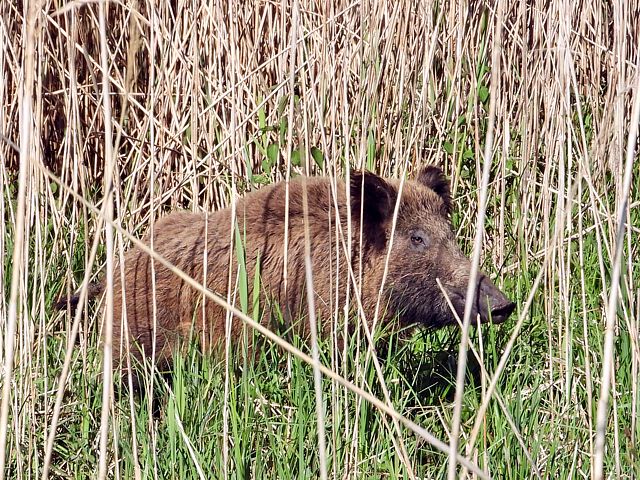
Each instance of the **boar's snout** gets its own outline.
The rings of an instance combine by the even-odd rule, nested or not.
[[[476,297],[473,303],[471,315],[472,321],[479,313],[482,324],[490,321],[493,323],[501,323],[507,320],[516,307],[515,303],[511,301],[484,275],[480,274],[476,292]],[[466,295],[466,287],[452,290],[450,293],[450,298],[455,309],[461,320],[464,314]]]

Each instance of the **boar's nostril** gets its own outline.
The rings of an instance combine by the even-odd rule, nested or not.
[[[498,305],[493,305],[491,311],[491,319],[492,323],[501,323],[507,320],[516,307],[516,304],[507,300],[503,303]]]

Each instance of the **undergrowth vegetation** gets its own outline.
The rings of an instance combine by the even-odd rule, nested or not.
[[[0,176],[2,180],[0,245],[2,400],[0,420],[0,478],[505,478],[634,478],[640,470],[639,454],[640,180],[636,145],[640,106],[640,6],[637,1],[417,2],[104,2],[1,2]],[[143,364],[139,391],[131,392],[128,379],[113,371],[113,390],[105,388],[102,343],[103,316],[98,304],[85,304],[77,316],[54,310],[55,301],[104,274],[110,234],[118,257],[162,215],[172,210],[211,211],[229,205],[236,196],[296,175],[344,176],[349,168],[368,169],[389,177],[412,176],[426,164],[439,164],[450,178],[455,205],[452,220],[461,248],[471,257],[476,234],[483,233],[481,267],[519,306],[507,323],[470,329],[464,383],[456,375],[464,335],[459,327],[376,333],[375,350],[358,327],[343,350],[331,338],[320,341],[320,362],[334,373],[323,375],[319,398],[314,389],[314,365],[246,328],[261,346],[252,354],[233,347],[229,356],[203,353],[197,341],[186,342],[170,370]],[[259,320],[260,305],[246,294],[247,272],[232,295],[245,314]],[[309,345],[289,332],[278,333],[308,355]],[[482,233],[477,224],[483,191],[487,197]]]

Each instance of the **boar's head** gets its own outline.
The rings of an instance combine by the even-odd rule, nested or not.
[[[430,166],[423,169],[416,180],[405,182],[401,196],[394,236],[389,257],[389,267],[383,292],[389,313],[398,315],[402,324],[418,323],[434,327],[456,323],[455,317],[436,279],[440,281],[460,319],[463,317],[467,290],[472,264],[458,246],[449,218],[452,204],[448,182],[439,168]],[[377,277],[379,286],[392,232],[392,222],[399,189],[399,182],[386,180],[369,172],[352,173],[351,190],[352,215],[359,220],[361,213],[365,262],[365,286],[368,277]],[[500,323],[506,320],[516,307],[491,281],[485,274],[479,272],[473,301],[472,322],[478,314],[482,322]],[[363,295],[378,295],[374,283],[363,287]]]

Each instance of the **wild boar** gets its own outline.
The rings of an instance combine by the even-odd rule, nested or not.
[[[209,214],[180,212],[170,214],[156,222],[153,232],[153,247],[157,253],[220,296],[226,297],[229,285],[234,289],[238,270],[237,254],[231,238],[242,238],[250,299],[253,295],[253,281],[258,263],[262,305],[276,304],[289,322],[299,318],[299,332],[307,334],[305,268],[305,221],[302,191],[306,190],[308,221],[315,307],[324,334],[330,331],[335,311],[342,311],[350,278],[361,279],[360,292],[364,315],[372,323],[380,291],[380,322],[400,326],[416,323],[436,327],[454,323],[455,318],[436,280],[441,283],[458,315],[463,315],[471,265],[460,249],[450,223],[451,201],[449,183],[439,168],[428,166],[420,171],[416,180],[405,181],[399,200],[400,181],[382,178],[370,172],[352,172],[350,190],[339,180],[333,189],[330,179],[321,177],[292,179],[289,184],[287,212],[284,181],[248,194],[237,202],[235,221],[230,207]],[[117,265],[114,277],[114,357],[117,363],[122,351],[125,323],[132,352],[140,358],[150,355],[154,340],[158,361],[168,360],[177,341],[195,333],[208,346],[219,345],[225,337],[225,310],[187,285],[160,262],[154,262],[154,280],[150,257],[137,248],[133,248],[124,255],[124,284]],[[472,313],[483,321],[504,322],[516,306],[483,274],[479,274]],[[284,239],[286,214],[288,219],[287,287],[283,281],[285,261]],[[231,340],[241,339],[242,323],[235,319],[231,329]],[[395,206],[400,200],[393,239],[392,230]],[[389,270],[381,290],[387,254]]]

